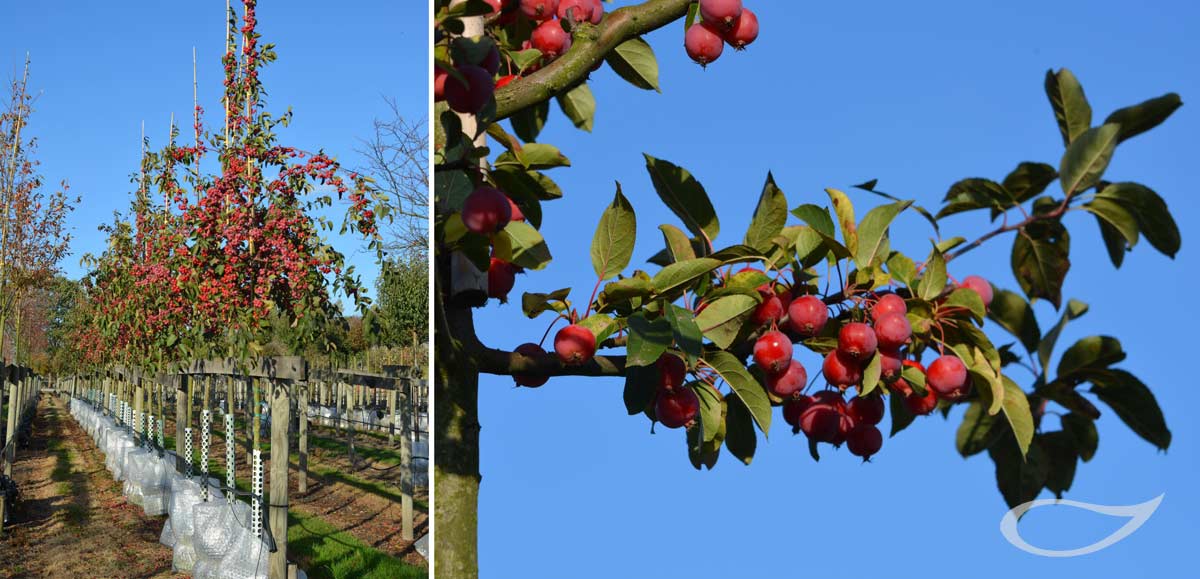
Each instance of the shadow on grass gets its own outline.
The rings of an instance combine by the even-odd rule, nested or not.
[[[340,531],[318,518],[290,512],[288,536],[289,551],[305,570],[310,578],[323,579],[360,578],[364,579],[403,578],[426,578],[429,570],[423,567],[412,566],[367,546],[345,532]]]

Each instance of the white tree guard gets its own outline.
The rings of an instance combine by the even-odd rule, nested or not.
[[[251,530],[256,538],[261,538],[262,534],[262,520],[261,497],[263,493],[263,466],[261,453],[260,449],[255,448],[252,452],[252,466],[251,471],[252,481],[251,512]]]
[[[205,483],[202,488],[202,497],[206,502],[209,498],[207,483],[209,472],[209,454],[211,438],[211,412],[207,409],[201,410],[201,442],[200,469]]]
[[[235,455],[235,444],[233,438],[235,432],[234,427],[234,417],[232,412],[226,412],[224,417],[225,423],[226,465],[226,486],[231,489],[235,489],[235,474],[236,470]],[[229,499],[231,503],[235,498],[231,492]]]
[[[192,464],[193,457],[192,428],[189,426],[184,429],[185,438],[184,443],[184,454],[187,467],[187,475],[190,479],[192,473],[193,462]]]

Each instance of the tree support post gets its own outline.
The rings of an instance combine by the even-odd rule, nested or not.
[[[298,492],[303,495],[308,492],[307,462],[308,458],[308,401],[309,393],[307,384],[298,384],[297,408],[299,413],[298,422]]]
[[[290,406],[288,385],[282,381],[271,379],[266,382],[271,388],[272,397],[271,410],[271,430],[269,516],[268,520],[270,529],[276,544],[276,551],[269,555],[269,578],[274,579],[287,579],[288,476],[289,457],[288,432]]]

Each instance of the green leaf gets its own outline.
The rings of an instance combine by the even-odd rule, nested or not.
[[[1099,196],[1081,206],[1086,210],[1094,214],[1100,226],[1112,261],[1118,268],[1127,250],[1137,244],[1139,237],[1137,220],[1125,207],[1115,200]],[[1115,240],[1110,239],[1109,229],[1119,234]]]
[[[857,229],[858,246],[855,258],[856,265],[860,268],[865,268],[874,264],[877,260],[881,262],[886,255],[884,251],[887,240],[887,232],[891,223],[899,213],[912,204],[910,200],[876,207],[866,214]]]
[[[1059,335],[1067,322],[1078,318],[1087,313],[1088,307],[1087,303],[1072,299],[1068,301],[1066,310],[1054,327],[1043,337],[1037,349],[1040,364],[1043,369],[1048,369],[1051,356]]]
[[[1129,372],[1117,369],[1110,369],[1101,371],[1088,373],[1089,380],[1093,385],[1090,391],[1112,408],[1126,425],[1138,435],[1162,450],[1167,450],[1171,441],[1171,433],[1167,427],[1161,410],[1154,395],[1147,386]]]
[[[915,415],[911,413],[904,401],[902,395],[894,394],[889,397],[889,402],[891,421],[891,431],[889,437],[893,437],[899,432],[908,427],[915,419]]]
[[[511,194],[518,192],[531,196],[542,201],[548,201],[562,198],[562,191],[552,179],[537,171],[526,171],[520,167],[510,166],[491,171],[490,175],[502,191]]]
[[[889,273],[893,279],[898,280],[908,287],[913,287],[916,276],[916,267],[914,261],[899,252],[893,252],[887,261],[887,268]]]
[[[959,453],[964,457],[968,457],[985,450],[996,441],[1003,430],[995,427],[997,416],[989,414],[980,402],[972,402],[968,407],[956,435],[956,446]]]
[[[444,203],[448,211],[461,211],[463,204],[468,196],[474,191],[474,186],[468,174],[464,171],[439,171],[435,173],[435,181],[434,185],[435,199],[439,204]]]
[[[1062,158],[1059,171],[1062,190],[1070,196],[1084,191],[1098,183],[1108,166],[1117,142],[1120,126],[1115,124],[1106,124],[1099,127],[1090,129],[1071,142]]]
[[[608,338],[620,328],[618,321],[607,315],[600,313],[595,313],[578,322],[578,325],[592,331],[598,344]]]
[[[947,307],[956,307],[966,309],[977,323],[981,323],[987,312],[987,309],[978,293],[971,289],[967,288],[957,288],[948,295],[944,304]]]
[[[1063,68],[1056,74],[1051,70],[1047,71],[1045,82],[1045,90],[1050,101],[1065,145],[1072,143],[1091,127],[1092,111],[1080,83],[1068,69]]]
[[[1125,237],[1119,230],[1098,216],[1096,218],[1106,250],[1114,267],[1118,268],[1122,265],[1126,253],[1131,250]]]
[[[709,257],[698,258],[674,263],[666,266],[654,276],[653,282],[656,291],[660,296],[690,283],[722,266],[734,263],[760,260],[763,256],[755,256],[752,251],[734,251],[724,250]],[[734,246],[739,248],[745,246]]]
[[[756,449],[757,439],[754,429],[754,417],[744,401],[736,396],[726,398],[727,408],[726,423],[727,435],[725,443],[728,451],[744,464],[749,465],[753,458]]]
[[[495,167],[511,167],[520,166],[526,169],[540,170],[565,166],[570,166],[570,161],[554,146],[541,143],[527,143],[518,152],[506,151],[498,156],[494,163]]]
[[[944,254],[958,247],[967,241],[963,236],[957,236],[951,238],[942,240],[934,246],[937,247],[938,251]]]
[[[1057,369],[1057,377],[1061,379],[1086,370],[1100,370],[1125,359],[1126,355],[1122,348],[1120,341],[1110,336],[1091,336],[1079,340],[1064,352]]]
[[[627,366],[645,366],[654,364],[672,343],[673,335],[670,324],[666,319],[661,317],[649,321],[644,312],[638,312],[628,318],[629,334],[627,344],[627,355],[626,362]]]
[[[616,186],[616,191],[612,204],[603,212],[594,236],[591,248],[591,259],[593,267],[600,281],[607,280],[619,274],[628,266],[633,254],[636,237],[636,218],[633,208],[622,193],[619,181]]]
[[[993,301],[988,309],[988,317],[1017,338],[1031,355],[1037,351],[1041,335],[1037,320],[1029,303],[1017,293],[1002,289],[994,291]]]
[[[659,73],[657,61],[651,46],[640,37],[635,37],[620,44],[606,56],[606,60],[610,67],[622,78],[636,87],[647,90],[653,90],[661,92],[659,86]]]
[[[758,301],[754,298],[746,295],[734,294],[717,299],[709,304],[695,319],[695,323],[709,340],[722,349],[728,348],[734,341],[742,327],[758,305]]]
[[[546,244],[540,233],[526,222],[512,221],[493,239],[495,257],[527,269],[539,270],[543,268],[551,261],[552,257]]]
[[[720,445],[710,441],[703,440],[704,427],[697,423],[686,429],[686,441],[688,445],[688,454],[691,464],[698,470],[704,468],[713,469],[719,457]],[[719,429],[725,427],[723,423],[715,427]]]
[[[918,297],[927,301],[932,301],[942,293],[945,288],[948,277],[944,257],[935,247],[931,252],[930,257],[926,263],[924,273],[919,282]]]
[[[537,49],[531,48],[530,49],[515,51],[517,50],[506,51],[508,56],[511,58],[513,64],[518,70],[523,71],[531,65],[540,60],[543,55],[541,51]]]
[[[768,436],[772,416],[770,402],[762,385],[757,382],[750,374],[742,361],[732,354],[722,351],[715,351],[705,356],[704,360],[725,382],[729,384],[733,392],[745,405],[764,437]]]
[[[1115,123],[1121,126],[1118,142],[1124,141],[1151,129],[1165,121],[1172,113],[1182,105],[1181,97],[1175,93],[1170,93],[1151,99],[1138,104],[1115,111],[1106,118],[1105,123]]]
[[[671,259],[671,263],[690,260],[696,258],[696,254],[692,246],[692,242],[683,231],[672,225],[664,224],[658,227],[662,231],[666,245],[668,254]]]
[[[652,281],[654,287],[657,294],[662,295],[690,283],[722,266],[721,261],[710,257],[705,257],[672,263],[656,273]]]
[[[1070,237],[1065,227],[1058,220],[1034,225],[1042,225],[1035,229],[1032,225],[1020,230],[1014,240],[1011,256],[1011,266],[1021,288],[1030,299],[1043,298],[1054,304],[1056,308],[1060,307],[1062,285],[1070,266]]]
[[[536,104],[526,107],[512,114],[509,119],[513,130],[517,137],[528,144],[536,141],[548,119],[549,113],[549,101],[542,101]]]
[[[749,228],[745,237],[744,244],[764,252],[770,249],[774,239],[781,231],[786,222],[788,211],[786,198],[784,194],[775,183],[772,175],[769,172]]]
[[[907,366],[903,366],[901,372],[901,376],[917,395],[924,396],[927,394],[925,378],[925,373],[917,368]]]
[[[1012,194],[1000,184],[988,179],[980,178],[969,178],[958,181],[951,186],[944,198],[945,206],[936,214],[938,219],[951,215],[972,210],[986,208],[992,208],[999,211],[1013,206],[1017,203]]]
[[[664,313],[671,326],[676,346],[685,353],[689,366],[694,366],[701,355],[703,342],[702,332],[691,312],[675,304],[669,304]]]
[[[873,179],[869,181],[853,187],[867,191],[893,201],[901,202],[905,200],[893,195],[886,193],[875,188],[877,184],[877,180]],[[931,225],[936,233],[940,234],[940,230],[936,219],[933,214],[923,207],[914,203],[910,207],[927,220]]]
[[[686,228],[696,236],[705,238],[710,242],[716,239],[720,229],[719,221],[706,192],[701,184],[685,169],[666,161],[644,154],[647,169],[658,195],[672,212],[683,221]]]
[[[702,382],[693,382],[687,385],[695,392],[700,402],[698,415],[700,424],[703,430],[703,441],[710,441],[715,438],[720,427],[723,423],[721,398],[718,393],[710,386]]]
[[[1046,463],[1047,471],[1045,487],[1061,499],[1064,492],[1070,489],[1074,478],[1079,456],[1070,435],[1062,431],[1055,431],[1039,435],[1037,443],[1041,448]]]
[[[1007,505],[1011,508],[1035,499],[1045,484],[1048,468],[1040,446],[1034,445],[1030,447],[1028,452],[1024,453],[1007,437],[1003,437],[988,449],[989,455],[994,462],[997,485]]]
[[[631,366],[627,367],[623,397],[628,414],[632,416],[639,414],[646,410],[652,403],[656,394],[659,371],[656,365],[649,366]]]
[[[813,204],[803,204],[792,210],[791,213],[804,222],[810,227],[823,235],[831,238],[835,236],[835,227],[832,219],[827,209]]]
[[[564,288],[548,293],[535,293],[527,292],[522,295],[522,306],[523,312],[528,318],[532,319],[547,311],[564,312],[569,306],[565,300],[569,295],[572,288]]]
[[[604,288],[597,299],[598,302],[607,306],[639,298],[649,297],[654,291],[650,278],[643,272],[637,271],[634,276],[605,284]]]
[[[1035,426],[1026,395],[1020,387],[1008,377],[1002,375],[1001,379],[1004,386],[1004,395],[1002,409],[1004,414],[1008,421],[1022,456],[1027,453],[1034,434]]]
[[[1080,458],[1085,462],[1090,461],[1098,447],[1098,433],[1094,421],[1078,413],[1072,412],[1061,417],[1062,430],[1070,435]]]
[[[596,108],[596,101],[587,83],[580,83],[568,91],[557,96],[557,101],[564,114],[572,121],[576,128],[591,132],[593,128]]]
[[[826,192],[829,196],[841,229],[845,246],[849,251],[850,255],[858,255],[858,235],[854,210],[850,199],[842,192],[836,189],[826,188]]]
[[[1003,188],[1009,192],[1018,203],[1022,203],[1042,193],[1048,185],[1058,178],[1058,174],[1054,167],[1044,163],[1028,162],[1022,162],[1010,173],[1006,176],[1002,183]]]
[[[1129,182],[1109,184],[1099,192],[1095,200],[1108,199],[1115,201],[1128,210],[1138,222],[1138,227],[1149,243],[1157,250],[1171,258],[1180,250],[1181,239],[1178,227],[1162,198],[1152,190],[1140,184]]]
[[[881,370],[881,356],[876,353],[870,360],[863,371],[862,387],[859,396],[864,397],[870,394],[880,385]]]

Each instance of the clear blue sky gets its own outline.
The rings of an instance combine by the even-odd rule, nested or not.
[[[1101,440],[1097,457],[1079,468],[1069,499],[1102,504],[1131,505],[1167,493],[1157,513],[1134,535],[1097,555],[1050,560],[1016,550],[997,531],[1005,506],[994,485],[992,462],[984,455],[962,460],[952,441],[962,413],[922,419],[896,438],[887,440],[873,464],[863,465],[843,449],[813,464],[802,436],[794,439],[779,420],[749,468],[723,453],[715,471],[695,472],[687,459],[683,431],[650,432],[647,420],[624,413],[621,380],[558,378],[538,390],[513,389],[511,378],[482,379],[481,569],[485,578],[740,577],[1179,577],[1200,532],[1200,430],[1194,417],[1200,402],[1194,375],[1196,309],[1193,304],[1200,223],[1193,176],[1200,132],[1199,9],[1189,2],[793,2],[750,0],[761,21],[761,39],[744,54],[727,53],[705,72],[685,59],[681,23],[649,36],[661,63],[663,95],[635,90],[606,69],[592,77],[599,105],[595,134],[578,133],[561,115],[552,118],[542,140],[560,145],[575,166],[552,172],[566,199],[545,205],[544,234],[557,258],[546,271],[518,278],[515,303],[481,312],[476,323],[487,344],[508,347],[540,338],[548,319],[524,320],[519,293],[573,286],[577,303],[585,301],[595,278],[588,257],[591,234],[619,179],[637,212],[640,238],[633,261],[640,264],[662,246],[657,224],[677,222],[655,197],[640,154],[644,151],[690,168],[706,186],[722,219],[722,243],[739,243],[768,169],[795,204],[828,202],[821,190],[879,178],[881,188],[935,207],[952,182],[971,175],[1000,179],[1021,160],[1058,163],[1063,147],[1041,85],[1047,68],[1069,66],[1082,81],[1099,121],[1113,109],[1173,90],[1186,102],[1167,124],[1120,146],[1107,176],[1144,182],[1164,196],[1184,233],[1183,249],[1173,262],[1142,243],[1116,272],[1106,256],[1092,216],[1071,213],[1073,264],[1064,293],[1090,302],[1092,312],[1067,329],[1060,345],[1090,334],[1118,335],[1130,357],[1120,365],[1138,374],[1155,391],[1175,438],[1165,455],[1131,433],[1107,408],[1098,424]],[[1032,512],[1021,524],[1025,538],[1038,547],[1064,549],[1087,546],[1125,522],[1075,510],[1049,508]],[[1006,289],[1017,287],[1009,268],[1010,236],[954,262],[952,275],[982,274]],[[893,228],[894,245],[924,255],[929,229],[911,213]],[[963,214],[943,223],[946,234],[978,235],[987,224],[980,214]],[[876,199],[863,192],[849,192],[861,215]],[[1051,305],[1036,306],[1044,329],[1056,318]],[[819,369],[815,355],[802,358],[811,375]]]
[[[96,226],[111,219],[113,210],[126,211],[133,187],[128,177],[138,170],[142,121],[155,149],[165,143],[172,112],[184,128],[190,127],[192,104],[192,46],[196,47],[200,98],[209,128],[219,126],[225,2],[78,2],[54,1],[13,3],[5,9],[8,25],[0,39],[0,78],[6,82],[17,74],[27,51],[33,58],[31,87],[40,92],[30,129],[39,139],[43,174],[51,184],[67,178],[83,203],[69,220],[74,233],[73,254],[62,262],[65,273],[75,279],[84,273],[78,259],[86,252],[102,252],[104,241]],[[414,122],[427,117],[427,30],[411,23],[424,21],[428,10],[424,2],[369,1],[337,4],[307,0],[283,2],[261,1],[257,10],[264,42],[276,43],[279,60],[263,71],[269,110],[281,115],[291,105],[294,122],[280,133],[283,143],[310,150],[321,148],[349,166],[361,166],[357,140],[371,135],[373,118],[389,115],[384,98],[395,98],[402,114]],[[374,294],[375,258],[354,239],[334,242],[356,266]]]

